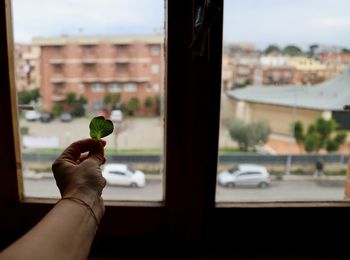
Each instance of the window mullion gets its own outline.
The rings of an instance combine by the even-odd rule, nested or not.
[[[19,230],[20,223],[19,218],[19,200],[22,193],[22,182],[20,181],[21,171],[20,173],[21,164],[19,142],[19,134],[17,122],[18,121],[15,83],[15,78],[13,69],[14,61],[13,39],[12,30],[11,5],[10,0],[6,0],[0,2],[0,80],[1,84],[0,105],[1,114],[0,141],[1,146],[0,153],[1,172],[0,191],[0,208],[1,216],[0,233],[6,240],[14,237]]]
[[[188,240],[196,240],[200,238],[209,212],[215,205],[215,185],[218,143],[221,73],[222,25],[222,1],[212,1],[217,6],[221,7],[215,17],[207,35],[204,39],[207,43],[207,48],[203,56],[198,56],[190,46],[195,34],[194,26],[197,7],[203,5],[204,1],[172,1],[168,0],[168,41],[167,48],[168,52],[167,67],[168,79],[167,105],[166,144],[166,204],[170,212],[169,217],[170,222],[169,227],[174,229],[176,234],[184,236]]]

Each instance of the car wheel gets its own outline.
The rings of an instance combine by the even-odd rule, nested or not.
[[[268,183],[264,182],[260,182],[262,183],[259,183],[258,187],[263,188],[264,188],[268,187]]]
[[[226,184],[226,187],[231,188],[235,187],[235,183],[231,182],[230,182]]]
[[[133,188],[135,188],[139,186],[135,183],[131,183],[130,187],[131,186]]]

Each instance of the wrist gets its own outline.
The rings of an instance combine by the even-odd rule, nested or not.
[[[80,191],[76,190],[78,191],[73,191],[62,195],[62,198],[66,198],[70,197],[82,200],[83,201],[91,208],[94,213],[96,217],[98,222],[100,222],[104,213],[105,210],[103,200],[97,193],[91,192],[84,192]]]

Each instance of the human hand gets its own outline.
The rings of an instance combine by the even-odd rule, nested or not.
[[[103,178],[100,167],[105,162],[104,151],[104,147],[106,143],[104,140],[85,139],[72,143],[56,160],[52,166],[52,170],[62,197],[73,197],[81,199],[90,204],[101,204],[102,212],[104,212],[104,206],[101,197],[102,191],[106,184],[106,180]]]

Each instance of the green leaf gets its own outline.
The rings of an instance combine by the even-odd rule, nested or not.
[[[94,117],[91,121],[89,126],[90,130],[90,134],[91,138],[99,140],[100,139],[107,136],[113,132],[114,128],[112,121],[108,120],[107,120],[102,116],[97,116],[99,117]]]

